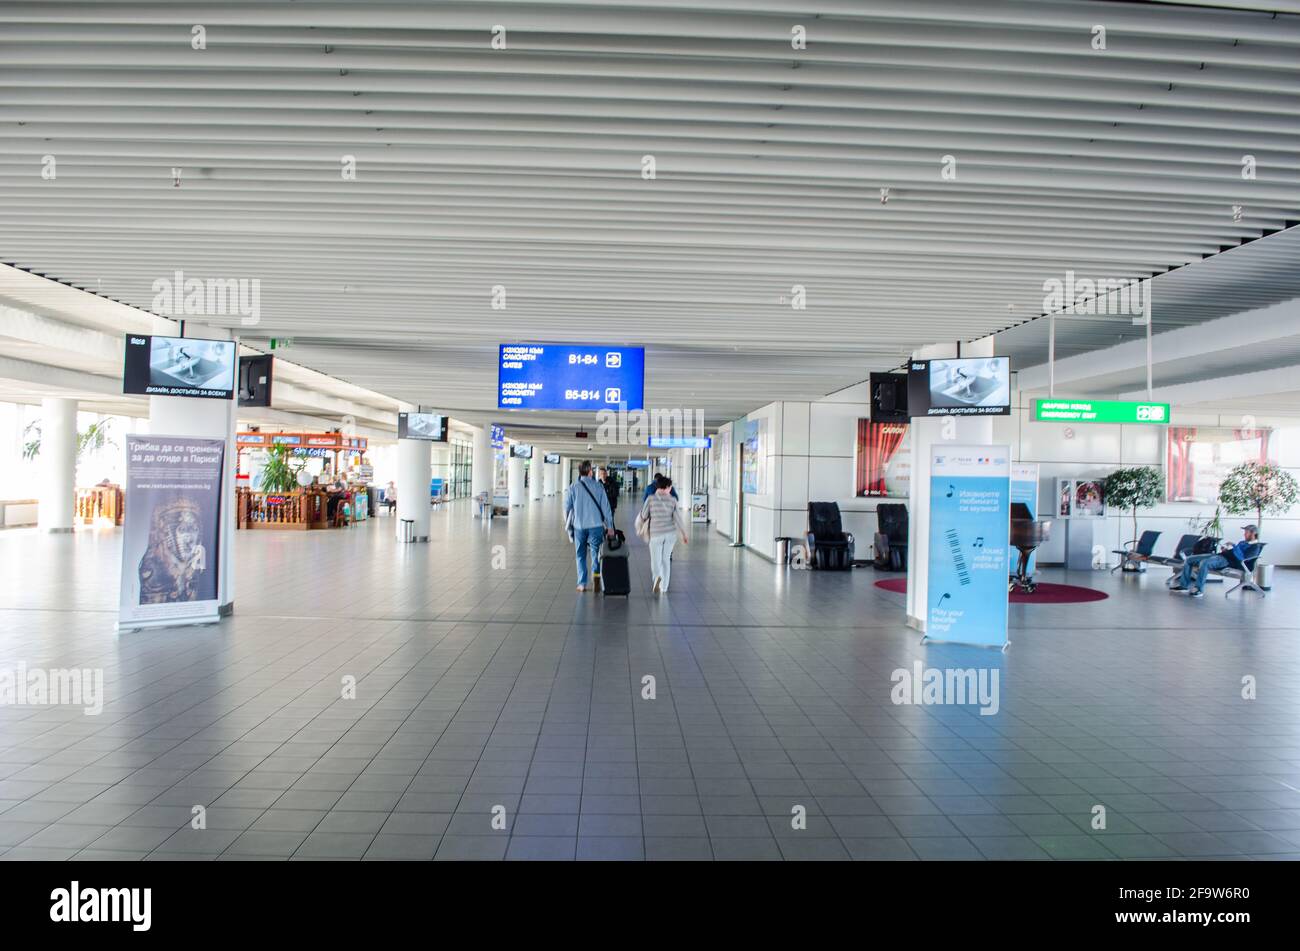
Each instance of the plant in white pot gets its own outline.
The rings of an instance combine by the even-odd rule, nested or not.
[[[1290,473],[1276,465],[1252,461],[1239,464],[1231,470],[1220,485],[1219,502],[1230,515],[1254,515],[1256,525],[1262,534],[1263,515],[1282,515],[1294,506],[1300,494],[1300,485]]]
[[[1220,484],[1219,502],[1229,514],[1241,516],[1254,514],[1257,531],[1262,536],[1263,515],[1283,515],[1295,505],[1300,494],[1300,483],[1286,470],[1274,464],[1251,461],[1236,465]],[[1256,569],[1262,576],[1260,569],[1264,567],[1261,559]],[[1261,578],[1261,584],[1267,586],[1267,576]]]
[[[1120,511],[1131,510],[1133,529],[1133,545],[1137,544],[1138,535],[1137,524],[1137,513],[1140,508],[1151,508],[1161,501],[1163,494],[1163,480],[1158,469],[1150,467],[1119,468],[1105,479],[1104,495],[1106,504]]]

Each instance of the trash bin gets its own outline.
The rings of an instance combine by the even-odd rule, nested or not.
[[[780,565],[789,565],[791,557],[791,544],[793,540],[791,537],[775,537],[776,549],[776,563]]]
[[[414,543],[414,519],[401,519],[400,526],[400,534],[399,538],[401,543]]]
[[[1255,579],[1260,588],[1264,590],[1271,590],[1273,578],[1273,573],[1274,565],[1270,564],[1257,564],[1255,572]]]

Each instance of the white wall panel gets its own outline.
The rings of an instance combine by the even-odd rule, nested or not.
[[[785,402],[783,406],[783,422],[776,446],[779,454],[789,456],[806,456],[809,449],[809,420],[810,404],[805,402]]]
[[[1028,462],[1053,462],[1085,464],[1091,460],[1106,460],[1117,464],[1121,459],[1121,426],[1103,424],[1066,426],[1054,423],[1026,422],[1023,427],[1018,460]],[[1072,439],[1066,437],[1067,430],[1073,433]]]
[[[720,427],[715,438],[715,443],[724,447],[720,457],[720,463],[723,467],[721,474],[721,486],[717,489],[711,489],[710,513],[716,531],[729,539],[734,538],[733,529],[735,514],[734,492],[736,488],[736,476],[737,462],[734,431],[735,423],[728,422]]]
[[[869,414],[869,404],[829,403],[815,402],[810,405],[810,422],[809,453],[814,456],[836,456],[853,458],[857,419]]]
[[[786,509],[803,509],[809,499],[809,481],[812,469],[819,465],[819,461],[811,460],[805,456],[778,456],[781,492],[779,506]]]
[[[1134,426],[1122,426],[1121,460],[1125,466],[1149,465],[1163,466],[1166,428],[1161,426]]]
[[[811,469],[808,479],[808,494],[804,501],[806,507],[806,501],[835,501],[840,503],[842,509],[853,500],[853,457],[814,457],[811,462]]]
[[[1016,445],[1020,438],[1024,416],[1023,411],[1013,407],[1010,415],[991,417],[993,432],[993,444],[999,444]]]
[[[780,531],[774,534],[781,536],[794,538],[798,543],[803,543],[807,528],[806,508],[801,510],[787,509],[778,513],[779,519]]]
[[[746,530],[746,546],[770,559],[775,557],[775,513],[769,508],[746,504],[745,508]]]

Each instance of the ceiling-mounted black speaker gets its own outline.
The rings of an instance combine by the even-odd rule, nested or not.
[[[242,356],[239,361],[238,406],[248,406],[271,407],[271,400],[273,357],[268,355]]]
[[[873,422],[909,422],[908,407],[907,374],[897,373],[870,373],[868,385],[870,394],[871,418]]]

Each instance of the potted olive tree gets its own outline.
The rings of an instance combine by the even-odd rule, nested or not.
[[[1254,514],[1257,527],[1262,531],[1263,514],[1277,515],[1284,514],[1295,504],[1300,493],[1300,486],[1291,474],[1277,465],[1252,461],[1236,465],[1220,484],[1219,501],[1229,514],[1240,516]]]
[[[1138,537],[1137,522],[1138,509],[1153,507],[1161,501],[1163,494],[1163,481],[1159,470],[1151,467],[1118,468],[1105,479],[1105,504],[1120,511],[1130,510],[1132,517],[1134,546]],[[1128,570],[1127,557],[1124,566]]]
[[[1251,461],[1239,464],[1231,470],[1220,485],[1219,502],[1229,514],[1240,516],[1254,514],[1257,528],[1262,536],[1263,514],[1277,515],[1284,514],[1294,506],[1300,493],[1300,486],[1292,475],[1284,469],[1274,464]],[[1258,583],[1266,589],[1270,587],[1269,566],[1257,564]]]

